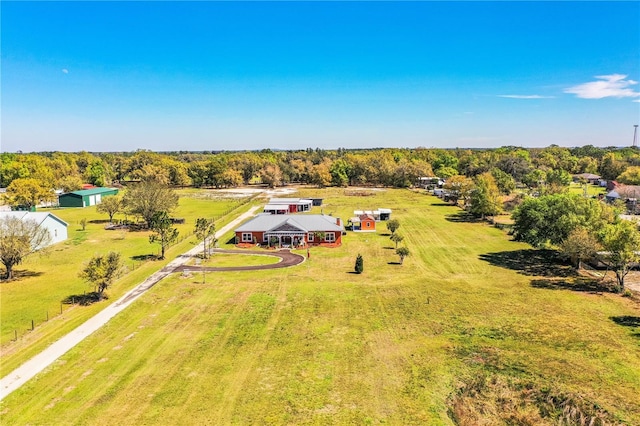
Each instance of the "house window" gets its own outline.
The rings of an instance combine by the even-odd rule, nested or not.
[[[242,233],[242,242],[253,242],[253,237],[252,233]]]
[[[328,242],[334,242],[335,240],[335,234],[332,232],[330,232],[325,234],[325,241]]]
[[[313,242],[314,240],[314,234],[312,233],[308,233],[308,240],[309,242]]]
[[[267,238],[266,233],[263,233],[262,236],[262,242],[264,243],[268,242]]]

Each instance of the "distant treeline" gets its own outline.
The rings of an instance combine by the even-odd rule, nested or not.
[[[493,149],[446,149],[424,148],[339,149],[335,150],[313,149],[282,151],[263,150],[257,151],[192,152],[182,151],[160,153],[144,150],[120,153],[58,152],[0,154],[0,187],[7,187],[17,179],[36,179],[52,189],[76,190],[86,183],[103,186],[134,181],[154,180],[176,187],[233,187],[241,185],[259,183],[275,186],[297,183],[325,186],[368,186],[409,187],[415,185],[419,177],[432,176],[447,178],[457,175],[472,178],[483,173],[500,171],[511,176],[515,181],[526,185],[544,180],[547,173],[594,173],[607,180],[616,179],[622,183],[640,184],[640,151],[632,148],[601,148],[588,145],[575,148],[552,146],[544,148],[526,148],[510,146]]]

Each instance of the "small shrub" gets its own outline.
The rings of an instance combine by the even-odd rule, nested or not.
[[[355,269],[354,267],[355,273],[360,274],[363,272],[363,258],[361,254],[358,254],[358,255],[355,262]]]

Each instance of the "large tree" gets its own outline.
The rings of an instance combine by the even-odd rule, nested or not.
[[[276,164],[266,164],[262,169],[259,174],[262,182],[270,187],[274,188],[282,185],[283,181],[283,175],[280,167]]]
[[[100,213],[109,214],[109,221],[113,223],[113,216],[119,212],[123,209],[123,204],[122,197],[119,193],[118,195],[109,196],[102,198],[101,203],[96,206],[96,211]]]
[[[10,185],[7,188],[6,194],[7,200],[11,205],[18,206],[23,206],[30,209],[42,202],[53,201],[56,197],[51,187],[41,180],[32,178],[20,178],[12,181]]]
[[[450,199],[457,205],[461,199],[465,207],[467,202],[468,201],[475,186],[473,180],[464,176],[460,175],[456,175],[447,179],[444,185],[444,189],[448,191]]]
[[[40,226],[36,221],[30,220],[21,220],[19,217],[10,216],[0,219],[0,259],[6,270],[5,279],[9,280],[13,278],[13,267],[21,263],[25,257],[49,244],[51,237],[49,230]]]
[[[500,213],[502,207],[501,202],[501,197],[500,192],[494,178],[491,173],[485,171],[485,173],[478,175],[475,180],[476,189],[471,194],[470,212],[475,215],[484,218],[486,216],[493,216]]]
[[[571,260],[578,270],[582,265],[582,261],[587,260],[594,257],[596,253],[601,247],[597,238],[594,233],[583,227],[578,227],[572,231],[565,240],[561,242],[559,248],[562,253]]]
[[[149,226],[154,215],[159,212],[171,212],[178,204],[178,195],[171,189],[165,185],[157,182],[149,181],[151,182],[143,182],[136,184],[127,190],[123,199],[124,204],[127,210],[132,214],[142,217],[145,222]]]
[[[166,248],[175,242],[178,238],[179,232],[173,225],[173,222],[166,211],[161,211],[154,214],[150,222],[150,227],[153,232],[149,238],[150,243],[158,243],[161,247],[161,254],[160,258],[161,260],[165,258],[165,252]]]
[[[630,185],[640,185],[640,166],[632,166],[627,169],[620,175],[616,179],[618,182]]]
[[[97,255],[91,258],[80,272],[79,277],[97,287],[101,299],[104,291],[119,277],[124,273],[124,266],[120,254],[112,251],[107,254],[101,255]]]
[[[532,197],[526,198],[513,214],[514,224],[513,228],[515,240],[524,241],[535,247],[541,247],[548,244],[557,245],[564,241],[572,231],[579,227],[583,227],[594,232],[601,230],[605,224],[612,221],[613,215],[611,208],[595,199],[585,198],[575,194],[562,193],[542,196],[536,198]]]
[[[602,259],[615,273],[619,291],[622,292],[624,288],[625,279],[633,264],[640,262],[640,233],[634,223],[624,220],[620,220],[607,226],[602,234],[602,244],[604,251]]]
[[[82,189],[83,183],[82,179],[76,175],[68,175],[63,177],[58,180],[57,185],[64,193],[66,193]]]

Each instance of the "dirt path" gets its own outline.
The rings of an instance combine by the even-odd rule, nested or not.
[[[50,365],[84,339],[104,325],[113,317],[126,308],[144,293],[165,277],[183,265],[194,256],[203,250],[203,245],[199,244],[184,254],[177,257],[161,270],[153,274],[142,283],[130,291],[114,303],[108,306],[103,310],[29,360],[0,380],[0,401]],[[258,208],[257,206],[250,209],[216,232],[217,239],[246,219],[252,216]]]

